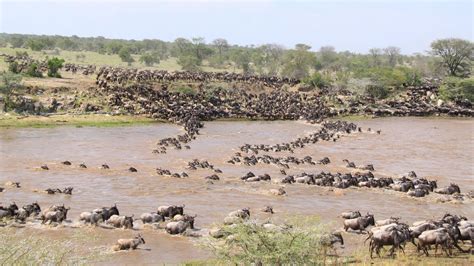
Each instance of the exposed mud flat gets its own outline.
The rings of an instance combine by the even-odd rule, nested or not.
[[[8,188],[0,194],[0,202],[6,204],[13,200],[20,206],[37,200],[42,208],[59,202],[71,207],[68,218],[76,221],[81,212],[117,203],[121,213],[139,215],[144,212],[156,211],[157,206],[169,204],[186,204],[185,213],[197,214],[196,227],[205,228],[222,221],[228,212],[244,207],[251,207],[252,216],[264,220],[271,217],[259,210],[266,205],[272,205],[275,211],[274,219],[280,220],[292,215],[318,215],[326,222],[333,222],[334,229],[341,226],[340,212],[355,209],[374,213],[376,220],[398,215],[407,221],[438,217],[447,212],[459,214],[472,218],[474,214],[472,200],[459,204],[437,202],[437,194],[420,199],[408,198],[405,193],[376,189],[337,189],[297,184],[284,186],[288,196],[278,197],[269,194],[267,190],[281,186],[275,182],[283,177],[278,166],[262,164],[251,166],[226,164],[242,144],[274,144],[289,141],[315,131],[319,126],[293,121],[255,122],[233,121],[229,122],[206,122],[197,139],[190,142],[191,149],[175,150],[170,148],[166,154],[152,154],[159,139],[184,133],[179,126],[168,124],[113,128],[77,128],[69,127],[34,129],[0,129],[0,187],[8,180],[21,182],[22,188]],[[398,118],[383,118],[356,122],[365,129],[381,130],[381,134],[369,133],[358,133],[343,137],[336,142],[319,142],[296,150],[292,156],[303,157],[310,154],[315,160],[328,156],[332,162],[327,165],[290,165],[287,174],[324,171],[349,172],[342,160],[347,158],[358,165],[373,164],[377,174],[397,176],[413,170],[419,176],[438,180],[438,186],[443,187],[452,182],[459,185],[463,193],[474,190],[474,119]],[[193,246],[193,239],[173,236],[147,227],[140,231],[147,242],[138,252],[119,252],[103,263],[136,263],[141,264],[162,262],[175,263],[209,256],[208,252]],[[112,246],[118,238],[129,238],[136,232],[128,230],[110,230],[99,228],[86,227],[79,230],[95,230],[101,245]],[[207,160],[223,171],[220,180],[208,185],[203,178],[213,173],[210,169],[186,170],[187,162],[194,159]],[[272,178],[271,182],[244,183],[238,178],[249,171],[259,174],[269,173]],[[70,230],[77,230],[69,227],[49,229],[39,228],[18,228],[26,234],[32,230],[41,230],[55,237],[67,237]],[[33,189],[62,188],[74,186],[73,196],[35,193]],[[187,172],[190,177],[181,179],[156,175],[157,166],[176,172]],[[346,242],[346,254],[355,249],[362,241],[349,238]],[[136,174],[127,171],[130,165],[139,170]],[[270,153],[276,156],[288,156],[289,152]],[[60,163],[67,159],[74,164],[68,167]],[[45,171],[38,167],[46,163],[51,170]],[[104,163],[108,163],[110,170],[98,169]],[[84,169],[77,167],[82,161],[89,167]]]

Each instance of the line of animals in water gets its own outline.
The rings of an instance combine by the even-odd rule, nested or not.
[[[374,253],[380,257],[382,248],[389,245],[389,256],[393,257],[396,250],[404,252],[406,244],[411,243],[416,247],[417,251],[429,256],[429,251],[434,244],[436,256],[439,245],[448,257],[453,255],[453,247],[465,254],[473,250],[474,244],[474,222],[463,216],[445,214],[442,218],[417,221],[410,226],[402,222],[400,216],[376,221],[374,215],[369,213],[362,215],[360,211],[342,212],[340,216],[343,220],[343,228],[344,232],[360,233],[368,233],[364,243],[369,242],[369,251],[372,259]],[[155,229],[164,229],[168,234],[201,237],[207,235],[217,239],[221,238],[228,239],[233,236],[225,229],[241,223],[256,223],[250,220],[250,208],[243,208],[229,213],[224,219],[222,225],[208,230],[196,229],[194,225],[197,215],[184,214],[185,205],[173,205],[159,206],[155,212],[142,213],[138,219],[133,216],[121,215],[116,204],[110,207],[104,207],[80,213],[79,222],[108,229],[117,228],[139,230],[134,227],[134,222],[139,220],[144,224],[150,224],[155,225]],[[7,207],[0,206],[0,219],[7,222],[0,223],[0,226],[7,226],[8,221],[17,222],[24,224],[28,221],[32,223],[36,220],[40,220],[42,225],[56,226],[64,222],[72,223],[67,218],[67,214],[70,208],[63,205],[54,205],[42,210],[38,203],[34,202],[19,208],[14,202]],[[131,239],[119,239],[112,249],[116,251],[120,250],[135,249],[141,244],[145,244],[143,237],[139,234]],[[335,243],[344,244],[341,229],[320,237],[323,245],[334,248]],[[267,221],[260,224],[264,229],[271,231],[280,231],[289,230],[291,226],[284,224],[279,225]],[[275,210],[270,206],[266,206],[260,211],[273,214]],[[460,246],[467,241],[471,242],[469,249],[464,249]],[[164,223],[164,228],[159,224]]]

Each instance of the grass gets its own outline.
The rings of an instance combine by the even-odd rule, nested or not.
[[[85,126],[90,127],[112,127],[121,126],[142,125],[162,122],[154,119],[141,116],[124,116],[98,115],[94,114],[88,115],[73,115],[69,114],[65,115],[35,116],[22,116],[9,114],[0,115],[0,128],[25,128],[29,127],[38,128],[64,126],[72,126],[81,127]]]
[[[77,233],[65,239],[53,240],[39,233],[30,233],[26,236],[15,229],[0,229],[0,265],[89,265],[92,261],[96,262],[105,256],[105,252],[98,249],[88,247],[91,241],[95,242],[97,239],[94,235],[90,234]]]
[[[90,64],[98,66],[103,66],[128,67],[127,62],[122,62],[119,56],[115,54],[111,55],[88,51],[71,51],[59,50],[59,54],[55,53],[54,50],[46,51],[34,51],[30,49],[5,47],[0,47],[0,54],[15,55],[17,51],[20,52],[26,52],[33,58],[43,60],[46,56],[50,57],[57,57],[65,59],[65,63],[71,63],[83,65]],[[139,62],[140,55],[132,55],[135,61],[131,66],[132,68],[155,69],[159,70],[176,71],[181,70],[181,66],[177,62],[177,58],[171,57],[165,60],[161,60],[160,64],[155,65],[152,67],[147,67],[143,64]],[[233,68],[226,69],[210,67],[207,61],[203,62],[202,70],[216,72],[226,71],[233,72],[238,72],[240,71]],[[8,70],[8,64],[1,60],[0,61],[0,71]],[[85,59],[78,60],[76,55],[85,55]]]

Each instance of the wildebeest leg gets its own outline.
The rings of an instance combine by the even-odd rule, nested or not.
[[[467,250],[463,250],[458,244],[458,242],[457,244],[455,241],[454,246],[463,253],[467,253],[468,251]]]

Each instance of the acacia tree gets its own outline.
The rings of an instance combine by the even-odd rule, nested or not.
[[[388,62],[389,66],[394,67],[396,66],[398,59],[400,55],[400,48],[394,46],[390,46],[384,49],[385,56],[386,55],[388,58]]]
[[[466,40],[453,38],[443,39],[437,40],[431,43],[431,54],[441,57],[443,66],[447,69],[449,75],[454,76],[465,76],[469,75],[469,73],[472,61],[474,58],[474,43],[470,41]]]
[[[305,44],[297,44],[294,50],[288,51],[285,57],[284,61],[283,74],[294,78],[301,79],[308,76],[310,68],[315,65],[316,61],[316,55],[310,51],[311,47]]]
[[[133,56],[132,58],[130,51],[130,48],[124,46],[124,47],[121,48],[118,53],[119,56],[123,62],[127,62],[129,66],[134,62]]]
[[[226,39],[221,38],[217,38],[219,39],[216,39],[212,42],[213,44],[216,48],[218,52],[219,57],[222,58],[223,54],[229,47],[229,45]]]
[[[376,67],[380,66],[381,62],[381,56],[382,52],[381,49],[377,48],[371,48],[369,51],[370,56],[372,61],[372,65],[375,67]]]

